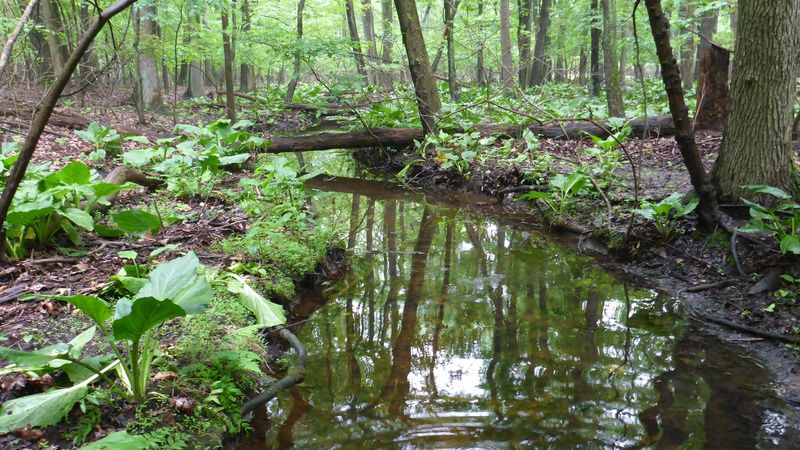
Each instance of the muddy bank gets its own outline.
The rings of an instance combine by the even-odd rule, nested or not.
[[[608,189],[607,198],[579,198],[568,216],[554,217],[542,208],[518,198],[523,193],[546,184],[546,180],[537,182],[528,176],[533,166],[527,162],[502,165],[492,161],[472,162],[467,174],[442,169],[436,161],[413,162],[419,155],[407,156],[403,153],[381,154],[373,150],[354,153],[355,160],[376,172],[394,174],[412,164],[407,170],[406,183],[436,198],[464,195],[470,196],[469,204],[495,217],[512,217],[521,224],[545,227],[556,232],[580,251],[594,255],[612,271],[636,277],[647,286],[659,289],[680,300],[686,313],[701,329],[715,334],[724,341],[735,344],[764,363],[775,375],[775,394],[789,403],[800,406],[800,365],[797,346],[791,343],[800,340],[800,310],[793,300],[778,298],[775,293],[780,284],[774,282],[765,290],[759,290],[765,279],[777,273],[794,273],[796,266],[766,246],[740,239],[737,253],[747,276],[738,275],[731,253],[729,236],[721,231],[710,235],[699,231],[691,215],[676,222],[683,232],[665,243],[651,226],[639,217],[634,217],[634,225],[629,232],[630,214],[628,205],[632,205],[634,196],[661,199],[673,192],[688,193],[692,189],[673,139],[652,139],[643,142],[633,141],[628,143],[639,177],[637,190],[633,187],[631,171],[627,162],[617,171],[621,184]],[[590,143],[579,141],[558,142],[542,140],[541,149],[555,157],[550,172],[569,174],[574,163],[593,163],[583,151]],[[715,159],[721,137],[714,134],[704,134],[698,139],[704,162],[709,168]],[[746,224],[746,210],[733,206],[726,211],[738,219],[737,226]]]

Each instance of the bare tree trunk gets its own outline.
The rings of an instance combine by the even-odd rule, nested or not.
[[[602,79],[600,64],[600,50],[601,30],[599,26],[597,18],[598,12],[598,0],[592,0],[591,4],[592,24],[590,34],[591,45],[590,52],[591,92],[596,97],[600,95],[600,87]]]
[[[353,0],[345,0],[346,10],[346,18],[351,44],[351,46],[356,63],[358,73],[362,77],[365,84],[369,84],[368,76],[365,65],[365,62],[361,47],[357,26],[354,8],[353,4]]]
[[[287,104],[292,103],[296,87],[299,80],[301,64],[301,53],[299,48],[295,50],[294,58],[293,73],[292,78],[287,87],[286,102]],[[298,47],[302,42],[303,38],[303,15],[305,3],[305,0],[298,0],[296,18],[296,43]]]
[[[0,55],[0,79],[1,79],[9,60],[11,52],[16,41],[30,17],[33,10],[38,0],[30,0],[17,24],[15,28],[9,36]]]
[[[453,5],[455,0],[444,0],[444,5],[445,35],[447,50],[448,74],[448,84],[451,100],[457,101],[459,97],[459,93],[456,74],[455,57],[455,52],[453,36],[454,32],[454,21],[457,5]]]
[[[624,117],[625,113],[622,95],[619,69],[616,52],[618,47],[617,42],[616,0],[601,0],[604,27],[603,40],[604,66],[605,74],[606,96],[608,112],[609,117]]]
[[[661,73],[676,131],[675,138],[680,150],[693,187],[700,200],[697,211],[701,225],[708,230],[712,230],[716,223],[717,215],[717,206],[715,192],[708,178],[699,153],[684,97],[680,72],[671,47],[670,38],[669,22],[662,9],[660,0],[645,0],[650,24],[661,68]]]
[[[500,29],[502,74],[501,76],[503,89],[510,89],[514,83],[514,74],[510,33],[510,17],[509,0],[500,0]]]
[[[96,21],[84,32],[75,49],[66,61],[63,69],[57,76],[53,84],[37,107],[17,160],[7,177],[5,186],[0,199],[0,247],[5,242],[4,235],[4,229],[5,221],[14,197],[24,176],[40,138],[57,102],[84,54],[103,27],[111,18],[133,4],[137,0],[120,0],[99,13]]]
[[[531,67],[531,42],[532,20],[532,0],[518,0],[518,34],[517,34],[519,58],[519,80],[520,86],[523,90],[527,88],[529,84]]]
[[[223,43],[224,67],[224,73],[226,100],[226,108],[227,116],[233,125],[236,120],[235,91],[233,72],[234,56],[231,40],[232,38],[229,23],[229,10],[227,6],[223,5],[221,16],[222,33]]]
[[[377,56],[377,46],[374,21],[374,15],[371,0],[361,0],[362,10],[362,27],[364,34],[364,39],[367,44],[367,57],[371,66],[374,67],[378,59]],[[371,83],[377,84],[377,74],[375,70],[371,70]]]
[[[583,86],[586,82],[586,77],[587,63],[588,63],[585,50],[582,48],[579,55],[578,78],[578,83]]]
[[[800,3],[796,0],[772,0],[768,2],[756,0],[739,0],[739,19],[733,63],[729,112],[723,134],[723,144],[718,158],[711,173],[722,198],[736,200],[742,196],[751,196],[743,185],[770,185],[789,191],[796,187],[797,170],[794,164],[791,138],[800,35],[797,31],[800,26]]]
[[[395,5],[405,48],[408,59],[408,63],[415,89],[419,112],[423,129],[426,134],[436,130],[436,116],[441,112],[441,103],[430,64],[422,30],[420,24],[415,0],[395,0]]]
[[[240,90],[243,92],[249,92],[255,89],[255,75],[253,66],[245,62],[245,58],[242,58],[242,62],[240,68]],[[242,32],[246,37],[250,32],[252,19],[249,0],[244,0],[241,7],[242,21]]]
[[[688,31],[681,33],[683,40],[680,53],[680,68],[684,89],[690,89],[693,85],[695,80],[694,76],[695,38],[694,34]],[[693,0],[688,0],[681,6],[680,15],[683,20],[688,20],[694,16],[695,6]]]
[[[46,37],[52,68],[56,74],[62,72],[68,56],[67,47],[60,41],[60,36],[64,29],[62,17],[59,10],[57,0],[45,0],[39,4],[39,9],[45,26],[48,30]]]
[[[697,82],[696,107],[694,122],[695,129],[707,129],[719,131],[723,130],[729,100],[728,87],[730,52],[726,49],[713,44],[706,53],[701,63],[700,75]]]
[[[486,85],[486,74],[484,60],[484,41],[481,41],[477,50],[476,61],[476,82],[478,86],[482,87]],[[482,17],[484,10],[484,0],[477,0],[478,4],[478,17]],[[482,24],[480,30],[483,37],[483,27]]]
[[[157,13],[155,4],[148,4],[134,9],[137,38],[136,36],[137,72],[138,77],[137,82],[138,105],[145,110],[156,111],[162,107],[162,93],[161,78],[156,61],[152,54],[156,42],[158,42],[155,17]]]
[[[699,31],[700,36],[696,50],[694,70],[694,81],[699,77],[700,68],[702,60],[707,50],[711,47],[711,42],[708,40],[712,40],[717,28],[719,14],[719,10],[715,8],[702,13]]]
[[[389,65],[392,63],[392,49],[393,45],[392,30],[393,13],[391,0],[381,0],[381,12],[382,34],[382,51],[381,57],[384,65]],[[393,88],[393,78],[392,71],[387,67],[382,72],[382,85],[387,90]]]
[[[547,64],[546,56],[549,45],[549,39],[548,35],[550,23],[550,13],[552,0],[542,0],[539,10],[538,26],[535,43],[530,84],[536,86],[543,84],[550,70]]]

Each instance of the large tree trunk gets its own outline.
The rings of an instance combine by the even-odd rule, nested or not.
[[[362,77],[365,84],[369,84],[368,75],[366,69],[364,57],[361,47],[360,39],[358,33],[356,18],[353,4],[353,0],[345,0],[346,12],[346,20],[354,58],[356,62],[357,72]]]
[[[232,125],[236,120],[235,91],[233,71],[234,58],[231,31],[229,24],[229,10],[227,5],[223,5],[221,13],[221,19],[223,46],[224,73],[226,100],[226,110],[227,116]]]
[[[680,150],[692,184],[700,200],[697,211],[701,225],[708,230],[712,230],[716,223],[717,213],[717,205],[713,187],[709,181],[699,153],[684,97],[678,64],[674,56],[670,41],[670,27],[669,22],[662,9],[660,0],[645,0],[650,24],[661,68],[661,73],[675,127],[675,138]]]
[[[532,20],[532,0],[518,0],[518,33],[517,38],[518,42],[519,62],[519,80],[520,86],[523,90],[528,87],[530,78],[531,62],[531,42]]]
[[[367,47],[367,57],[371,67],[374,67],[377,62],[377,46],[374,21],[374,15],[371,0],[361,0],[362,10],[362,28],[364,33],[364,37]],[[377,73],[372,69],[371,80],[372,84],[377,84]]]
[[[292,78],[289,83],[287,89],[286,99],[285,103],[289,104],[292,103],[296,87],[299,80],[301,64],[301,54],[299,47],[303,39],[303,15],[305,3],[305,0],[298,0],[296,18],[296,44],[298,47],[295,51],[294,57]]]
[[[404,45],[408,59],[408,63],[415,89],[419,112],[424,132],[428,133],[436,130],[436,116],[441,112],[441,103],[428,56],[420,23],[415,0],[395,0],[395,5],[397,12]]]
[[[550,23],[550,13],[552,0],[542,0],[539,10],[538,26],[535,43],[531,74],[530,84],[534,86],[541,85],[545,81],[549,71],[546,56],[549,44],[549,39],[548,35]]]
[[[242,58],[242,62],[240,68],[240,92],[249,92],[255,89],[255,74],[253,66],[245,61],[246,57]],[[250,33],[252,18],[250,7],[249,0],[244,0],[241,7],[242,21],[242,32],[246,37]]]
[[[722,131],[726,115],[728,103],[728,85],[730,52],[726,49],[713,44],[706,53],[701,63],[700,75],[698,81],[696,100],[696,109],[694,121],[696,129],[706,129]]]
[[[47,29],[46,40],[50,58],[51,67],[56,74],[62,72],[68,57],[68,49],[66,45],[62,43],[60,37],[64,31],[62,16],[60,12],[57,0],[43,0],[39,6],[40,13],[44,24]]]
[[[507,89],[512,87],[514,83],[513,64],[511,43],[510,34],[510,17],[509,0],[500,0],[500,28],[501,50],[501,72],[502,88]]]
[[[591,82],[591,89],[592,95],[599,97],[600,93],[600,86],[602,82],[602,75],[600,65],[600,51],[601,31],[598,19],[598,0],[592,0],[591,5],[592,23],[590,33],[590,60]]]
[[[391,0],[381,0],[382,47],[381,57],[383,64],[388,65],[392,64],[392,50],[393,44],[392,29],[393,13]],[[388,90],[393,87],[393,77],[392,72],[388,66],[382,70],[382,84],[384,88]]]
[[[732,71],[730,107],[724,131],[722,148],[712,171],[713,180],[723,198],[734,200],[749,194],[744,185],[769,185],[789,190],[793,187],[797,172],[793,160],[791,136],[800,36],[800,0],[740,0],[735,54]]]
[[[156,23],[155,18],[157,13],[155,4],[146,4],[138,8],[134,8],[137,35],[136,40],[137,75],[138,75],[137,83],[138,105],[146,111],[158,111],[162,105],[162,93],[161,78],[156,60],[152,53],[158,40]]]
[[[617,61],[617,35],[616,0],[601,0],[603,15],[603,23],[604,27],[603,40],[604,65],[606,98],[609,117],[625,117],[625,111],[622,96],[619,68]]]
[[[715,8],[702,13],[699,29],[700,38],[696,50],[694,69],[694,81],[699,77],[701,63],[706,51],[710,48],[711,44],[710,40],[712,40],[716,31],[718,22],[719,12],[718,8]]]
[[[694,34],[688,31],[682,31],[681,34],[683,41],[680,52],[680,68],[684,89],[691,89],[695,80],[694,75],[695,39]],[[681,6],[680,13],[681,19],[686,20],[693,18],[695,9],[695,5],[693,1],[688,0]]]

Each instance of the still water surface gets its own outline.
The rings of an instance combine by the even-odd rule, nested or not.
[[[309,351],[306,381],[273,401],[244,448],[717,448],[721,449],[800,448],[796,411],[771,397],[769,375],[750,358],[682,322],[675,302],[653,290],[630,286],[599,268],[593,260],[554,242],[552,238],[505,216],[480,214],[493,208],[474,199],[425,199],[372,183],[328,183],[317,179],[312,185],[321,191],[348,189],[359,194],[338,192],[315,199],[326,220],[350,225],[348,244],[354,255],[348,276],[327,290],[326,300],[310,299],[295,314],[294,320],[308,319],[294,330]]]

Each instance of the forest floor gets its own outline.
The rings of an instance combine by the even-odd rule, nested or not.
[[[473,162],[467,174],[445,169],[431,161],[413,166],[406,182],[425,191],[453,190],[477,193],[508,210],[529,215],[556,232],[572,235],[578,250],[593,254],[616,272],[634,275],[646,286],[662,289],[682,301],[692,319],[706,323],[709,330],[716,330],[725,340],[736,343],[759,358],[776,374],[776,395],[800,406],[800,347],[768,336],[784,336],[789,341],[800,339],[800,304],[794,298],[778,296],[780,281],[775,274],[788,273],[800,278],[800,272],[771,247],[740,239],[737,254],[747,275],[740,275],[734,265],[728,236],[721,231],[709,235],[696,229],[691,216],[678,220],[681,232],[665,242],[640,216],[628,233],[630,213],[622,204],[631,204],[634,197],[661,199],[674,192],[687,193],[692,189],[673,137],[626,142],[639,176],[637,191],[628,162],[623,160],[616,173],[619,181],[608,192],[608,198],[580,197],[564,214],[554,218],[529,201],[519,201],[522,186],[536,182],[525,176],[538,162],[513,153],[502,160],[489,158]],[[148,235],[137,241],[116,241],[86,236],[84,253],[68,256],[57,250],[33,253],[29,258],[0,267],[0,321],[3,325],[4,345],[30,348],[43,338],[65,337],[74,330],[42,329],[42,324],[55,324],[71,310],[52,300],[16,301],[19,296],[32,293],[86,294],[101,291],[107,280],[123,263],[117,251],[134,249],[142,255],[168,244],[180,244],[183,251],[194,250],[203,263],[214,268],[224,268],[245,257],[218,251],[216,245],[223,237],[247,231],[247,214],[213,198],[163,203],[142,189],[121,193],[116,205],[157,202],[163,213],[180,219],[156,235]],[[72,112],[114,127],[134,128],[150,134],[167,134],[172,127],[171,116],[153,116],[146,126],[138,125],[135,110],[120,99],[94,108],[72,108]],[[34,158],[38,162],[50,161],[56,168],[78,157],[84,161],[92,146],[75,136],[71,129],[49,125]],[[569,174],[576,163],[595,164],[595,158],[583,151],[592,144],[586,141],[542,140],[540,150],[554,156],[549,170]],[[373,168],[396,172],[405,165],[394,157],[387,166],[385,157],[375,158],[376,151],[356,152],[356,159]],[[710,167],[715,158],[722,138],[716,133],[704,133],[697,137],[705,164]],[[181,112],[197,121],[207,113],[209,121],[217,118],[220,112],[200,108]],[[728,211],[744,226],[747,209],[733,208]],[[113,168],[111,163],[100,161],[92,164],[103,175]],[[231,173],[223,183],[234,187],[241,175]],[[766,277],[769,286],[761,292],[749,292]],[[7,379],[0,391],[11,390],[14,379]],[[4,131],[25,129],[3,122]],[[511,150],[526,147],[521,139]],[[624,243],[626,233],[631,239]]]

